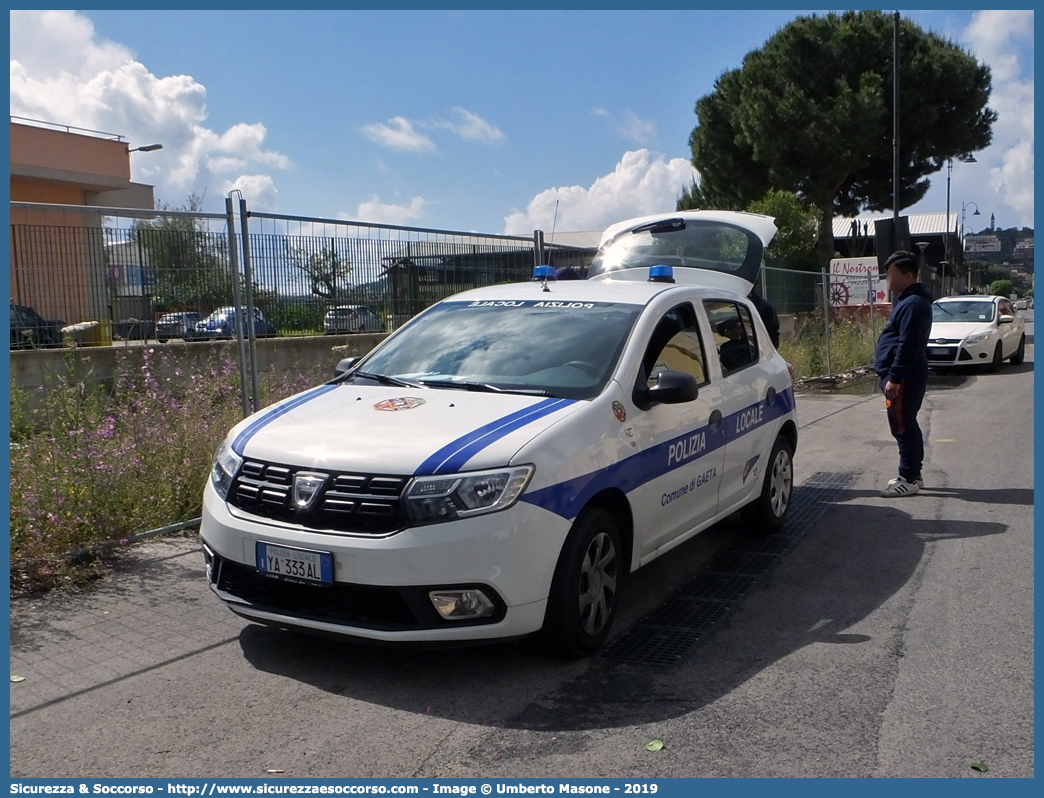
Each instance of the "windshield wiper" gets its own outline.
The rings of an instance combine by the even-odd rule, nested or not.
[[[549,396],[548,391],[541,389],[505,389],[486,383],[444,380],[422,380],[421,384],[426,387],[443,388],[454,388],[479,392],[505,393],[544,396]]]
[[[685,221],[680,218],[674,218],[660,220],[639,226],[630,231],[633,234],[644,232],[659,233],[679,231],[686,229]]]
[[[384,385],[402,387],[419,388],[424,386],[417,383],[407,381],[386,375],[374,374],[366,372],[355,371],[350,373],[351,378],[359,377],[376,381]]]

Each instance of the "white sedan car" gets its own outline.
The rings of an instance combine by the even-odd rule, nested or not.
[[[748,294],[775,228],[772,218],[733,212],[686,212],[632,220],[608,229],[587,280],[555,282],[552,267],[538,266],[532,282],[475,289],[446,299],[423,312],[361,359],[343,361],[333,381],[266,408],[235,426],[219,448],[205,493],[201,533],[210,587],[231,610],[255,622],[386,642],[487,641],[538,634],[549,648],[565,656],[589,655],[604,644],[617,611],[620,584],[626,576],[737,510],[755,529],[778,530],[790,506],[797,432],[793,387],[786,363],[773,346]]]
[[[1005,360],[1017,365],[1024,361],[1026,340],[1024,316],[1016,311],[1007,298],[999,296],[968,295],[942,298],[933,303],[933,322],[927,350],[929,365],[940,370],[972,366],[988,366],[992,372],[998,371]]]

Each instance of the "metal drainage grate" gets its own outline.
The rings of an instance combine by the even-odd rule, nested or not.
[[[788,549],[820,519],[831,504],[835,503],[855,475],[847,473],[836,474],[817,472],[794,491],[789,515],[784,529],[773,535],[747,535],[722,552],[695,578],[680,588],[661,605],[619,638],[602,653],[601,657],[628,664],[669,666],[678,662],[704,637],[753,586],[759,577],[768,572]]]

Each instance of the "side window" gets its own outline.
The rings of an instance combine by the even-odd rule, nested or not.
[[[1002,299],[999,304],[1000,304],[999,313],[1002,315],[1014,315],[1014,311],[1009,301],[1005,299]]]
[[[757,337],[749,308],[744,305],[737,305],[742,320],[748,343],[750,344],[754,362],[758,359],[758,351]]]
[[[733,302],[721,300],[705,300],[704,304],[708,317],[723,375],[729,375],[757,361],[757,347],[753,332],[753,325],[749,311],[746,307]]]
[[[648,387],[655,385],[658,374],[667,370],[676,371],[692,375],[700,385],[707,382],[705,357],[694,309],[687,303],[670,310],[659,322],[652,335],[643,362]]]

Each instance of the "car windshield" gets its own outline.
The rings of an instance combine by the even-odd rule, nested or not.
[[[615,303],[511,300],[507,301],[443,302],[424,313],[358,365],[358,372],[417,383],[437,383],[439,387],[535,393],[564,398],[587,399],[598,395],[610,378],[630,330],[641,311],[641,306]]]
[[[589,271],[590,276],[623,269],[649,267],[655,265],[696,268],[734,274],[749,280],[752,268],[754,274],[760,266],[763,248],[760,240],[751,232],[729,224],[677,218],[662,220],[620,233],[600,248]]]
[[[937,302],[933,304],[933,322],[966,322],[970,323],[993,322],[995,313],[995,304],[991,301],[964,301],[952,302]]]

